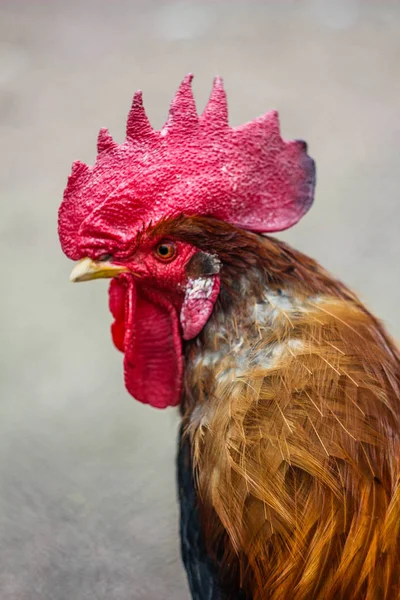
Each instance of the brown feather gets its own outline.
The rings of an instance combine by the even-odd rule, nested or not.
[[[158,225],[153,233],[160,235],[167,233],[195,244],[203,251],[216,254],[223,264],[221,295],[213,315],[198,339],[186,344],[186,377],[183,409],[186,432],[191,438],[202,520],[209,552],[215,554],[222,539],[225,548],[224,565],[225,586],[238,572],[243,589],[254,599],[329,600],[390,600],[400,597],[400,464],[400,361],[398,351],[381,325],[345,286],[331,278],[317,263],[271,238],[263,238],[210,219],[181,217]]]

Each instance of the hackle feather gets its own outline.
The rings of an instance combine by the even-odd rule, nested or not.
[[[204,537],[209,551],[218,563],[226,591],[239,583],[250,599],[330,600],[351,598],[355,600],[389,600],[399,597],[400,521],[399,461],[400,453],[400,356],[381,325],[346,287],[329,277],[315,262],[270,238],[265,239],[210,220],[182,218],[156,226],[156,234],[166,231],[218,255],[223,264],[223,282],[218,306],[200,338],[186,345],[186,374],[183,411],[186,436],[190,437]]]

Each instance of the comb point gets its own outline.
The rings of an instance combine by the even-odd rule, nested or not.
[[[99,154],[104,153],[102,152],[107,152],[117,147],[117,146],[107,128],[101,128],[98,135],[97,144],[97,150]]]
[[[213,84],[209,99],[201,117],[202,124],[205,126],[224,128],[228,127],[228,114],[227,99],[223,84],[223,80],[220,76],[216,76],[213,81]]]
[[[90,171],[90,167],[85,163],[79,160],[77,160],[73,162],[71,169],[70,179],[75,180],[79,178]]]
[[[143,105],[142,91],[139,90],[135,92],[130,110],[128,115],[126,129],[126,137],[128,140],[132,140],[136,138],[148,137],[153,131]]]
[[[182,131],[190,129],[198,123],[198,118],[196,106],[191,85],[193,78],[193,74],[190,73],[185,76],[178,89],[171,103],[167,122],[163,129],[170,131]]]

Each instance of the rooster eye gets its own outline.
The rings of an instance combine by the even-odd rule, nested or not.
[[[171,242],[162,242],[156,246],[155,253],[158,259],[164,262],[168,262],[174,259],[176,254],[176,250],[175,245]]]

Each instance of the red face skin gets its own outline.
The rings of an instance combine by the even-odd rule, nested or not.
[[[180,241],[148,239],[142,236],[138,246],[131,256],[122,258],[105,256],[105,263],[127,270],[111,281],[109,296],[110,309],[115,320],[111,328],[114,345],[125,354],[124,363],[125,385],[130,393],[138,400],[159,408],[177,405],[180,401],[183,369],[182,348],[182,339],[191,339],[199,333],[208,320],[219,292],[219,276],[215,275],[191,280],[187,271],[190,261],[199,249]],[[99,262],[99,252],[89,254]]]
[[[163,293],[176,308],[180,309],[183,300],[187,278],[185,267],[191,258],[198,250],[187,243],[166,239],[150,240],[144,238],[132,256],[125,258],[111,258],[112,264],[123,266],[136,276],[135,281],[136,285],[150,293]],[[163,256],[158,250],[162,245],[170,249],[170,255]]]

